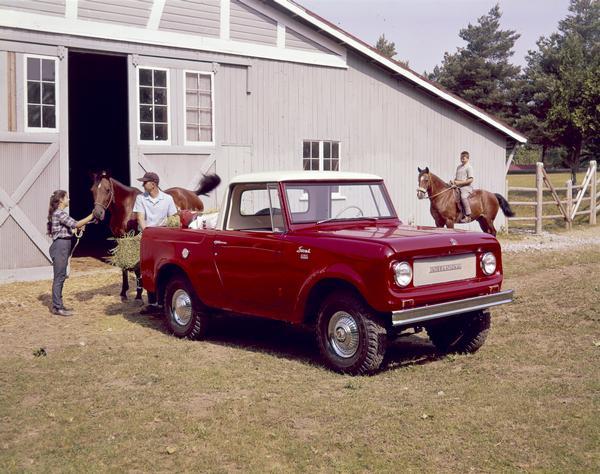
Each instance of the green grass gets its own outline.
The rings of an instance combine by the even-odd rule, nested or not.
[[[475,355],[439,357],[425,337],[413,336],[393,342],[387,367],[375,376],[351,378],[328,371],[321,367],[311,333],[276,323],[235,319],[219,321],[206,341],[181,341],[166,334],[159,319],[139,316],[135,302],[120,303],[118,271],[70,278],[65,287],[66,304],[77,307],[78,315],[70,319],[50,316],[47,309],[50,281],[1,286],[0,359],[0,472],[164,471],[253,472],[454,472],[481,471],[595,472],[600,464],[600,398],[599,332],[600,246],[571,251],[506,255],[506,288],[516,289],[516,303],[493,310],[493,327],[486,345]]]

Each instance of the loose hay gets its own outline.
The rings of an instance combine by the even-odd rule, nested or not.
[[[136,234],[132,231],[123,237],[110,239],[118,242],[114,249],[109,250],[111,255],[108,258],[108,262],[112,265],[119,267],[125,270],[134,270],[139,266],[140,260],[140,255],[141,233]],[[180,227],[180,216],[176,214],[167,218],[165,225],[168,227]]]
[[[141,234],[135,234],[132,231],[125,236],[120,238],[113,238],[118,243],[114,248],[110,250],[110,255],[108,258],[108,262],[112,265],[119,267],[125,270],[134,270],[139,265],[140,259],[140,252]]]

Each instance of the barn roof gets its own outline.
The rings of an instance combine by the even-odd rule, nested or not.
[[[410,69],[393,60],[381,55],[376,49],[302,6],[290,0],[269,0],[274,4],[292,14],[297,19],[301,19],[334,38],[340,43],[365,56],[397,75],[406,79],[443,100],[455,106],[481,121],[491,126],[519,143],[527,143],[527,138],[515,129],[506,124],[497,118],[485,112],[472,104],[453,94],[442,87]]]

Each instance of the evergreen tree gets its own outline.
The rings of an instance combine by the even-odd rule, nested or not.
[[[537,51],[530,51],[527,58],[526,81],[522,100],[527,106],[527,111],[520,120],[521,125],[525,128],[532,142],[545,146],[563,146],[567,152],[563,163],[572,170],[572,178],[575,183],[577,169],[583,160],[588,159],[600,151],[600,3],[596,0],[571,0],[569,15],[559,23],[558,32],[546,37],[539,38]]]
[[[513,65],[509,62],[515,42],[521,36],[514,31],[500,29],[501,12],[498,3],[485,15],[480,17],[475,25],[470,24],[459,31],[459,35],[468,45],[461,47],[453,54],[446,52],[441,66],[436,66],[429,78],[439,83],[452,92],[480,108],[513,124],[515,115],[519,112],[518,95],[523,82],[519,76],[520,67]]]
[[[391,59],[397,54],[395,47],[395,43],[390,41],[385,38],[385,34],[382,34],[379,38],[375,46],[376,49],[384,56]]]

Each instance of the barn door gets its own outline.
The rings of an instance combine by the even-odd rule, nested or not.
[[[63,55],[42,55],[0,51],[2,69],[6,71],[8,104],[3,113],[0,130],[0,280],[35,276],[35,268],[48,267],[51,261],[49,254],[49,238],[45,235],[49,197],[56,188],[68,189],[68,177],[67,168],[61,160],[61,125],[61,114],[66,112],[66,106],[61,102],[66,82],[66,63],[62,62]],[[66,122],[65,114],[62,121]]]

